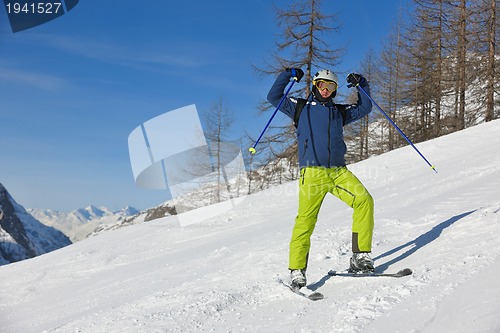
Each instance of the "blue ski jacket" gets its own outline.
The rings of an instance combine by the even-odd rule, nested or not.
[[[345,160],[345,156],[347,149],[343,135],[343,126],[360,119],[370,113],[372,109],[372,104],[369,98],[363,94],[358,94],[358,103],[351,105],[345,105],[345,123],[337,104],[331,101],[325,104],[323,104],[314,98],[314,94],[310,95],[300,115],[297,127],[298,152],[299,164],[300,168],[309,166],[332,167],[341,167],[346,165]],[[277,78],[270,90],[267,97],[268,101],[273,105],[277,107],[284,94],[284,91],[292,77],[291,71],[284,71]],[[280,107],[280,111],[282,112],[293,120],[295,115],[296,109],[297,99],[287,96]],[[363,88],[370,95],[369,85],[366,82]]]

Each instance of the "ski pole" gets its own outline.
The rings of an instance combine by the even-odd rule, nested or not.
[[[294,79],[285,93],[281,99],[276,109],[267,123],[265,127],[261,133],[259,137],[251,148],[249,148],[249,152],[254,155],[256,152],[255,148],[261,139],[263,135],[266,131],[276,114],[292,87],[297,80],[295,77]]]
[[[435,166],[430,163],[424,156],[415,146],[412,142],[395,123],[383,110],[369,95],[363,88],[358,85],[356,85],[356,87],[359,91],[363,92],[380,111],[385,117],[394,127],[399,133],[415,150],[430,167],[433,171],[437,173]]]

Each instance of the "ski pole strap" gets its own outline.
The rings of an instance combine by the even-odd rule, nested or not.
[[[360,91],[364,93],[370,100],[379,110],[384,116],[399,133],[413,148],[430,167],[433,171],[437,173],[435,166],[430,163],[425,157],[415,146],[412,142],[395,123],[383,110],[360,85],[355,85],[359,92]]]

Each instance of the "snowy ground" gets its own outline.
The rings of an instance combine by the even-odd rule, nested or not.
[[[417,146],[436,167],[439,173],[435,175],[411,148],[405,148],[350,166],[373,194],[376,204],[376,227],[373,252],[378,271],[394,272],[406,267],[413,268],[414,275],[403,278],[344,278],[327,276],[329,269],[346,269],[350,253],[350,209],[331,196],[325,200],[313,238],[308,274],[309,289],[320,291],[326,296],[324,300],[313,302],[297,296],[276,282],[279,277],[287,278],[288,243],[296,211],[296,183],[288,183],[248,197],[234,210],[204,221],[203,209],[198,211],[200,223],[181,228],[173,217],[110,231],[40,257],[0,267],[0,321],[3,333],[34,332],[356,332],[500,332],[500,251],[500,120],[421,144]]]

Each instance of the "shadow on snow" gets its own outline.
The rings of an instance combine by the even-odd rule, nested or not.
[[[420,249],[429,244],[438,238],[444,230],[452,225],[456,222],[465,217],[475,212],[475,210],[457,215],[433,227],[432,229],[416,238],[416,239],[405,244],[395,248],[389,251],[374,258],[374,260],[379,260],[383,258],[391,255],[406,248],[410,248],[408,250],[397,257],[381,265],[377,266],[377,272],[383,272],[392,265],[408,257]]]
[[[390,266],[408,257],[420,249],[429,244],[438,238],[444,230],[463,218],[475,212],[475,210],[467,212],[455,216],[433,227],[432,229],[409,242],[384,253],[374,258],[374,260],[379,260],[385,257],[389,256],[402,250],[407,248],[409,249],[397,257],[387,262],[376,267],[376,271],[381,273],[386,271]],[[314,291],[324,285],[326,281],[333,277],[328,274],[316,282],[312,283],[308,286],[309,289]]]

